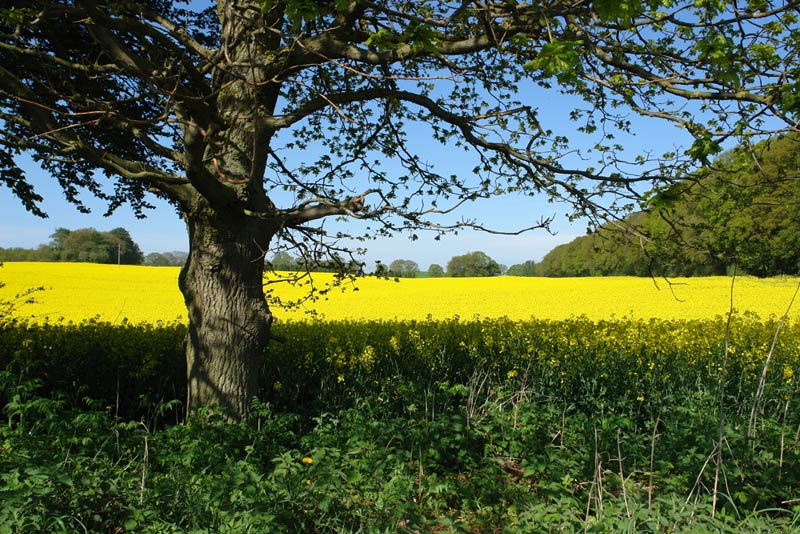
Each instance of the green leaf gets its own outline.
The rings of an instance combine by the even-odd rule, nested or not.
[[[0,20],[7,24],[12,25],[20,24],[24,23],[26,19],[33,20],[37,15],[36,9],[30,8],[22,8],[13,7],[7,8],[0,9]]]
[[[366,39],[365,44],[369,47],[379,50],[386,50],[395,47],[397,43],[397,39],[394,33],[385,28],[381,28]]]
[[[708,162],[709,157],[722,152],[722,148],[718,143],[708,136],[702,136],[704,137],[697,138],[692,145],[687,151],[687,155],[691,156],[694,159],[703,162]]]
[[[643,204],[648,209],[658,211],[671,208],[682,198],[683,194],[682,188],[678,186],[671,186],[651,191],[647,196]]]
[[[422,51],[433,52],[436,48],[435,44],[438,38],[438,33],[429,26],[421,23],[413,19],[404,30],[401,36],[401,40],[411,45],[415,51]]]
[[[541,71],[542,76],[549,78],[554,76],[562,83],[574,81],[578,78],[576,71],[579,66],[581,57],[580,54],[581,41],[557,41],[543,45],[537,57],[524,65],[524,68],[529,71]]]
[[[597,14],[601,20],[608,21],[615,21],[623,23],[634,19],[643,13],[645,9],[643,1],[623,0],[596,0],[593,4]]]

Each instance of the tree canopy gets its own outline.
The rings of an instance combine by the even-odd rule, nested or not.
[[[797,110],[796,3],[752,0],[738,6],[723,2],[558,2],[541,4],[464,2],[457,10],[447,2],[400,3],[269,1],[254,2],[222,1],[198,11],[178,3],[125,1],[105,5],[94,2],[12,2],[2,9],[3,181],[36,214],[39,197],[13,155],[26,149],[65,186],[66,197],[84,210],[77,193],[84,189],[109,201],[109,212],[128,202],[139,213],[147,207],[147,189],[186,206],[197,194],[216,203],[233,202],[239,212],[265,215],[274,210],[285,231],[326,215],[355,215],[388,223],[388,228],[439,228],[422,217],[448,211],[440,202],[450,198],[450,206],[508,190],[549,194],[575,201],[578,211],[598,211],[593,198],[638,182],[660,182],[721,150],[719,144],[731,135],[749,136],[772,127],[764,122],[769,114],[794,126]],[[579,131],[601,133],[606,142],[595,147],[597,162],[577,168],[561,163],[560,155],[569,149],[569,139],[539,121],[536,102],[527,102],[517,89],[525,81],[584,98],[588,106],[566,111]],[[680,154],[642,154],[633,167],[615,158],[614,131],[631,129],[630,112],[670,120],[695,138]],[[446,145],[462,145],[481,156],[474,176],[443,176],[404,150],[407,122],[427,123],[433,138]],[[372,149],[397,160],[406,170],[398,175],[368,155]],[[256,185],[276,198],[260,205],[240,191]],[[368,176],[361,194],[348,195],[347,179]],[[315,161],[307,160],[305,150],[315,141],[328,149]],[[119,179],[113,193],[102,189],[102,175]],[[291,192],[288,208],[276,205],[283,187]],[[680,109],[679,100],[699,100],[700,107]],[[409,199],[438,198],[425,209]],[[595,191],[581,184],[587,177],[599,179]],[[304,154],[296,165],[289,161],[297,154]],[[458,226],[479,226],[467,220]]]
[[[389,266],[388,275],[390,276],[411,278],[415,277],[420,270],[418,264],[412,260],[402,259],[396,259],[391,262]]]
[[[441,265],[434,263],[428,267],[427,273],[428,277],[434,278],[443,277],[445,272]]]
[[[525,277],[537,276],[537,267],[536,263],[532,260],[528,260],[520,264],[516,264],[509,267],[506,273],[510,276],[527,276]]]
[[[626,226],[607,225],[596,232],[555,248],[543,258],[538,267],[539,274],[549,276],[636,275],[642,276],[661,275],[681,276],[726,274],[736,267],[739,271],[762,277],[785,274],[794,275],[800,273],[800,216],[797,209],[800,197],[800,135],[794,133],[763,141],[752,147],[739,147],[724,153],[704,169],[702,178],[676,184],[669,199],[655,197],[647,209],[628,217]]]
[[[451,258],[447,265],[447,275],[451,277],[479,277],[496,276],[501,274],[501,268],[499,264],[485,253],[481,251],[476,251]]]
[[[102,3],[92,0],[9,0],[0,9],[0,179],[32,213],[44,216],[38,194],[18,156],[28,152],[61,186],[67,199],[85,211],[79,195],[85,191],[107,201],[109,213],[126,204],[143,216],[151,193],[172,201],[188,225],[190,254],[179,281],[188,308],[187,366],[190,406],[217,405],[233,418],[243,417],[258,390],[257,371],[273,318],[261,286],[264,256],[276,243],[296,248],[304,260],[332,256],[335,266],[351,266],[352,246],[341,238],[471,228],[496,231],[484,221],[456,218],[464,204],[506,193],[566,201],[573,215],[604,219],[621,217],[652,188],[662,194],[720,151],[725,142],[795,127],[799,109],[797,2],[750,0],[734,3],[712,0],[557,1],[524,3],[513,0],[420,2],[220,0],[211,5],[155,0],[124,0]],[[635,116],[663,120],[690,137],[665,154],[648,151],[627,158],[617,139],[636,127]],[[473,172],[456,174],[414,152],[412,136],[475,162]],[[577,103],[553,124],[540,112],[550,94],[571,94]],[[525,211],[513,233],[549,226],[549,218]],[[591,151],[575,148],[570,132],[591,141]],[[345,226],[330,217],[363,221]]]
[[[269,266],[276,271],[295,271],[301,268],[302,264],[302,261],[285,251],[280,251],[275,253],[269,262]]]

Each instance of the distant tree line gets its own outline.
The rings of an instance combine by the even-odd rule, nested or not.
[[[188,256],[188,252],[178,251],[172,251],[168,252],[155,252],[147,254],[144,259],[144,264],[150,266],[183,266]]]
[[[437,263],[433,263],[429,266],[427,271],[422,271],[418,263],[412,260],[404,259],[396,259],[387,264],[381,261],[376,261],[375,270],[370,274],[394,278],[415,278],[419,276],[426,276],[430,278],[437,278],[446,276],[455,278],[473,276],[479,277],[504,275],[507,270],[505,266],[498,263],[484,252],[477,251],[458,256],[453,256],[447,264],[447,270]],[[301,258],[296,258],[285,252],[277,252],[267,263],[268,267],[275,271],[294,271],[308,268]],[[327,266],[323,263],[309,269],[313,271],[325,271]],[[523,266],[513,266],[512,269],[519,268],[521,273]]]
[[[476,251],[461,255],[452,257],[448,263],[446,270],[439,264],[431,264],[425,274],[429,277],[485,277],[503,275],[504,268],[485,253],[480,251]],[[422,273],[417,263],[411,260],[398,259],[391,262],[388,268],[378,274],[384,274],[395,277],[415,277]]]
[[[100,232],[92,228],[73,230],[59,228],[51,236],[51,241],[47,244],[43,244],[34,249],[16,248],[0,248],[0,261],[34,261],[112,263],[131,264],[135,265],[143,263],[144,257],[139,247],[133,240],[128,231],[123,228],[118,228],[105,232]]]
[[[735,265],[738,272],[762,277],[800,274],[800,171],[800,134],[790,134],[762,142],[748,149],[738,148],[724,153],[705,170],[702,179],[682,182],[660,191],[647,200],[646,210],[631,215],[623,226],[606,226],[595,232],[555,248],[542,259],[536,270],[539,276],[665,275],[674,276],[723,275],[731,272]]]
[[[6,261],[10,262],[21,261],[27,262],[50,261],[54,261],[52,249],[47,245],[43,244],[34,249],[29,249],[18,247],[12,247],[6,248],[0,247],[0,261]]]
[[[510,276],[528,276],[526,277],[538,276],[538,267],[536,263],[532,260],[528,260],[520,264],[515,264],[508,268],[506,274]]]
[[[407,259],[396,259],[387,264],[378,260],[372,275],[396,278],[412,278],[424,275],[428,277],[478,277],[497,276],[505,273],[506,268],[498,263],[484,252],[477,251],[454,257],[448,262],[446,270],[440,265],[435,263],[430,265],[427,271],[422,271],[417,262]],[[277,271],[295,271],[307,268],[302,259],[294,257],[283,251],[277,253],[267,262],[268,268]],[[327,264],[317,264],[309,270],[316,271],[326,271]]]
[[[475,251],[462,255],[454,256],[448,261],[446,269],[435,263],[431,264],[425,274],[430,278],[445,277],[491,277],[505,274],[516,276],[536,276],[535,271],[536,265],[534,261],[528,261],[518,265],[513,265],[508,268],[496,261],[483,251]],[[397,277],[415,277],[421,274],[417,263],[410,260],[394,260],[387,269],[384,264],[380,264],[383,268],[378,274],[384,274]]]
[[[311,272],[354,273],[358,273],[362,271],[362,265],[351,259],[349,260],[334,255],[330,257],[322,258],[308,258],[292,256],[288,251],[278,251],[270,258],[266,258],[265,263],[265,271]]]

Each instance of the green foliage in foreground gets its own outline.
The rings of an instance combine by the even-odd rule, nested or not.
[[[0,388],[4,402],[0,432],[0,533],[11,532],[573,532],[773,532],[800,528],[800,460],[797,325],[787,325],[770,351],[777,324],[739,317],[732,325],[725,359],[725,321],[679,322],[623,320],[596,324],[579,318],[572,321],[289,324],[277,326],[289,342],[272,346],[264,364],[264,400],[254,401],[252,421],[230,426],[209,413],[171,426],[176,406],[163,382],[178,379],[167,362],[180,359],[181,327],[98,324],[34,326],[6,322],[0,330]],[[91,360],[108,381],[139,400],[125,418],[113,394],[93,391]],[[724,413],[716,509],[713,498],[721,406]],[[753,407],[766,356],[771,359],[760,401]],[[55,365],[72,375],[58,378]]]

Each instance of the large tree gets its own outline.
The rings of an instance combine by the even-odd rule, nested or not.
[[[499,264],[485,253],[481,251],[475,251],[466,254],[452,257],[447,264],[447,275],[451,277],[482,277],[497,276],[501,274],[502,269]]]
[[[402,259],[396,259],[391,262],[389,266],[389,270],[388,274],[391,276],[412,278],[416,276],[419,271],[419,265],[412,260]]]
[[[173,202],[188,225],[191,252],[179,278],[190,320],[187,344],[188,406],[219,405],[234,419],[244,416],[258,388],[258,370],[273,318],[261,287],[265,253],[280,239],[303,247],[303,259],[333,246],[338,260],[347,252],[328,237],[322,219],[341,216],[373,222],[353,226],[367,233],[485,227],[481,221],[448,218],[463,203],[508,192],[566,199],[579,215],[609,215],[646,189],[666,184],[715,152],[730,136],[749,137],[764,129],[794,127],[798,109],[797,2],[692,0],[553,0],[529,3],[507,0],[409,2],[397,0],[220,0],[207,8],[163,0],[9,0],[0,9],[0,178],[34,214],[43,215],[38,196],[16,156],[26,151],[60,183],[68,199],[84,210],[78,194],[84,190],[108,201],[110,212],[126,202],[139,214],[148,207],[147,191]],[[613,136],[630,129],[635,114],[662,119],[693,135],[693,141],[669,154],[644,153],[626,163]],[[574,156],[570,139],[539,119],[547,90],[571,93],[584,103],[562,113],[596,143],[593,162]],[[460,155],[465,149],[477,163],[473,174],[455,177],[411,151],[409,130]],[[518,231],[548,225],[545,219],[519,225]],[[336,225],[330,238],[346,234]]]

